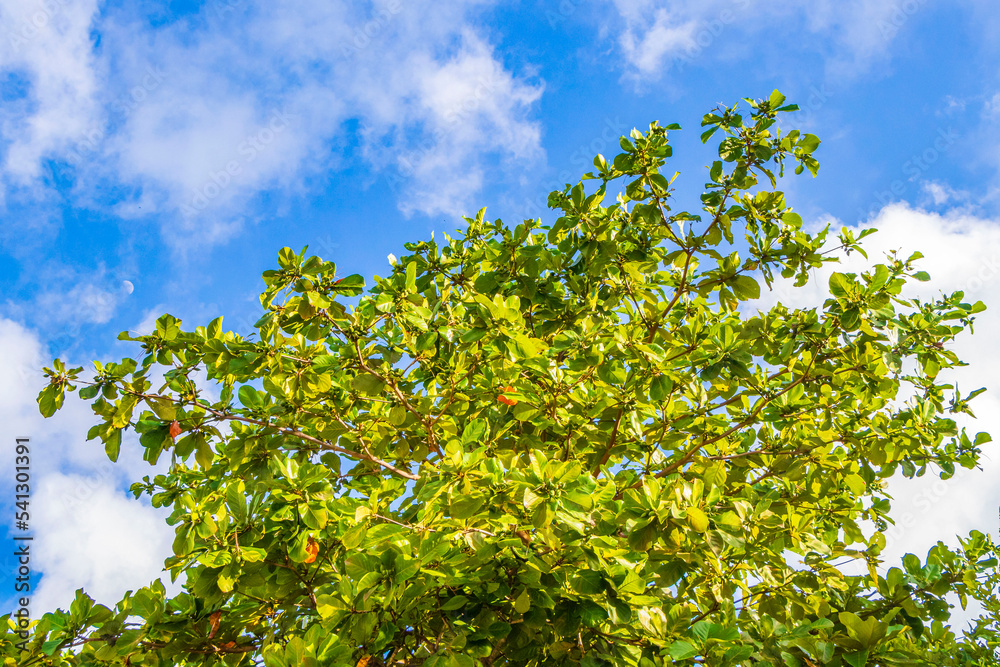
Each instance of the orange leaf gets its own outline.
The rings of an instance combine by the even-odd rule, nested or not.
[[[319,551],[319,546],[311,536],[307,542],[306,551],[307,555],[303,562],[306,563],[312,563],[315,561]]]
[[[170,423],[169,429],[169,434],[172,439],[174,439],[183,432],[181,427],[179,423],[175,420]]]
[[[498,396],[498,401],[499,401],[509,406],[513,406],[518,403],[518,399],[513,397],[508,397],[502,395]],[[500,391],[506,393],[512,392],[516,391],[514,387],[509,385],[503,387]]]
[[[221,611],[215,611],[210,615],[209,620],[211,628],[208,637],[213,638],[216,634],[218,630],[222,613]]]

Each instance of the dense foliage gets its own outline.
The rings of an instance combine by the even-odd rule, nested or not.
[[[890,257],[864,274],[833,273],[824,305],[797,311],[779,304],[760,312],[761,282],[810,280],[810,270],[844,252],[863,252],[849,229],[830,245],[827,231],[809,235],[776,186],[786,167],[817,174],[816,136],[778,129],[777,114],[794,110],[778,91],[744,111],[721,107],[703,117],[703,141],[722,136],[697,213],[672,211],[671,181],[661,173],[671,154],[668,125],[621,138],[622,153],[548,199],[559,215],[550,226],[530,220],[511,228],[480,213],[456,238],[415,243],[367,293],[361,276],[337,277],[334,263],[283,248],[266,281],[256,336],[242,337],[224,329],[220,318],[189,331],[165,314],[152,334],[135,338],[144,355],[101,365],[91,379],[57,361],[38,402],[50,416],[73,389],[92,404],[100,422],[90,432],[115,460],[129,428],[159,473],[132,488],[171,512],[176,538],[166,567],[186,591],[168,600],[160,583],[131,593],[111,609],[80,593],[70,609],[43,616],[21,653],[11,632],[2,641],[8,665],[425,665],[828,665],[997,664],[997,548],[991,537],[974,532],[955,551],[940,543],[925,557],[881,564],[890,506],[885,484],[892,475],[953,474],[956,466],[975,467],[987,435],[966,436],[949,414],[969,413],[967,399],[936,377],[960,361],[948,347],[984,306],[964,303],[960,292],[926,303],[899,296],[919,257]],[[966,634],[949,626],[948,594],[983,603],[986,615]]]

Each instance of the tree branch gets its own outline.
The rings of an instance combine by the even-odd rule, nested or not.
[[[295,428],[276,425],[268,422],[226,413],[215,409],[196,401],[185,401],[181,399],[153,394],[144,394],[124,389],[125,392],[144,399],[162,400],[195,406],[204,410],[219,419],[229,421],[236,421],[273,429],[317,445],[323,449],[343,454],[356,459],[369,461],[407,479],[418,480],[419,476],[396,467],[389,463],[369,453],[363,453],[341,447],[302,432]],[[339,420],[339,416],[334,418]]]

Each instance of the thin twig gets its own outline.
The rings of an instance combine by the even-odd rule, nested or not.
[[[343,454],[356,459],[367,460],[407,479],[418,480],[420,476],[398,468],[387,462],[369,453],[362,453],[342,447],[307,434],[292,427],[282,426],[263,421],[222,412],[196,401],[187,401],[177,398],[129,391],[125,389],[126,393],[145,399],[163,400],[196,406],[222,420],[242,422],[266,428],[274,429],[281,433],[293,436],[319,446],[323,449]],[[340,420],[339,416],[335,415],[335,419]]]

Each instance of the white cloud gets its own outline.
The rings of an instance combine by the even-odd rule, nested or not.
[[[655,18],[652,25],[646,31],[630,29],[621,36],[621,44],[627,59],[640,73],[649,74],[660,68],[664,60],[682,54],[690,54],[701,48],[694,35],[702,26],[702,21],[673,14],[665,8],[657,8],[654,14]],[[619,8],[624,8],[623,15],[628,19],[632,19],[634,4],[625,0],[615,1]]]
[[[963,334],[953,346],[959,357],[970,365],[943,373],[941,378],[957,382],[963,394],[984,386],[988,391],[973,401],[972,407],[979,419],[959,421],[973,434],[978,431],[992,432],[1000,444],[1000,363],[995,342],[1000,336],[1000,221],[979,218],[959,210],[941,214],[913,209],[903,203],[886,207],[867,225],[880,230],[862,242],[870,260],[857,254],[815,272],[814,280],[801,289],[782,285],[761,300],[770,304],[777,300],[794,307],[817,307],[827,296],[827,281],[832,271],[860,272],[883,260],[885,251],[899,249],[903,258],[918,250],[924,254],[918,267],[931,275],[931,282],[911,284],[903,295],[932,299],[944,292],[964,291],[966,302],[984,301],[989,310],[977,316],[974,335]],[[971,529],[996,534],[1000,489],[996,483],[1000,470],[999,444],[984,445],[983,471],[959,471],[952,480],[941,481],[933,471],[918,479],[893,478],[889,488],[894,498],[892,514],[898,524],[890,530],[885,558],[890,564],[907,552],[923,556],[939,539],[956,547],[955,535],[967,535]]]
[[[957,190],[946,183],[935,181],[921,181],[921,190],[935,206],[941,206],[950,202],[956,203],[961,202],[966,202],[969,198],[969,193],[961,190]]]
[[[771,35],[790,29],[800,41],[804,31],[827,38],[818,42],[818,48],[827,49],[828,65],[832,72],[841,76],[865,69],[871,60],[884,54],[892,40],[931,0],[849,0],[842,2],[823,0],[807,3],[784,1],[766,3],[744,0],[612,0],[625,25],[619,39],[626,61],[635,75],[655,78],[672,67],[710,60],[714,54],[747,53],[741,34],[766,32]]]
[[[108,275],[103,265],[89,273],[82,273],[53,261],[44,268],[46,278],[42,287],[30,302],[11,300],[2,305],[4,315],[17,320],[29,322],[41,331],[59,355],[75,348],[86,341],[79,336],[86,326],[104,324],[110,322],[122,304],[134,291],[134,286],[130,281]]]
[[[956,421],[972,435],[982,430],[991,433],[998,442],[984,445],[980,471],[958,468],[953,478],[943,482],[931,467],[922,478],[906,479],[899,474],[889,482],[888,491],[893,498],[891,516],[896,523],[886,530],[887,546],[882,555],[882,570],[899,565],[902,556],[912,552],[922,559],[939,540],[957,548],[957,536],[965,537],[972,530],[998,535],[997,512],[1000,505],[1000,487],[995,483],[1000,471],[1000,366],[995,344],[1000,332],[1000,221],[977,217],[960,208],[938,213],[915,209],[906,204],[893,204],[882,209],[873,219],[855,229],[873,227],[880,231],[861,242],[870,259],[855,254],[815,271],[811,282],[802,288],[793,288],[790,281],[778,281],[773,292],[762,295],[760,307],[764,308],[778,300],[791,307],[819,307],[828,296],[828,278],[833,271],[859,273],[884,260],[886,251],[898,250],[904,259],[917,250],[924,255],[918,266],[932,276],[928,283],[912,282],[904,291],[904,296],[930,300],[944,293],[963,290],[967,302],[983,301],[989,309],[976,317],[974,335],[963,334],[952,347],[968,366],[943,372],[938,380],[956,383],[964,395],[981,386],[988,390],[973,401],[972,408],[978,419],[958,415]],[[952,609],[951,624],[959,628],[980,614],[978,606],[971,604],[968,610]],[[865,572],[863,564],[857,561],[846,569],[859,575]],[[831,229],[835,235],[840,226],[832,219]],[[955,606],[959,601],[951,595],[948,600]]]
[[[153,472],[142,459],[135,439],[125,439],[118,465],[110,464],[99,441],[86,442],[86,432],[96,419],[88,405],[70,393],[63,408],[50,419],[42,419],[34,399],[45,384],[41,369],[49,360],[36,334],[18,323],[0,317],[0,357],[7,361],[0,365],[0,421],[12,436],[29,437],[32,495],[30,508],[33,570],[44,574],[41,588],[32,595],[34,614],[69,604],[76,589],[83,587],[106,603],[118,602],[123,591],[145,585],[158,576],[165,558],[171,555],[172,529],[163,522],[164,512],[128,496],[123,490],[127,482]],[[11,475],[0,481],[0,490],[6,499],[14,496]]]
[[[0,114],[0,133],[10,144],[3,159],[3,168],[6,175],[22,185],[39,176],[42,158],[65,149],[71,141],[82,135],[97,121],[100,111],[94,98],[98,84],[90,32],[98,7],[98,0],[0,0],[0,20],[8,32],[0,42],[0,71],[13,72],[25,78],[30,87],[29,95],[13,104],[6,101]]]
[[[473,34],[465,33],[459,51],[448,60],[437,65],[421,57],[412,64],[420,106],[419,110],[428,139],[423,145],[403,153],[397,160],[403,174],[411,176],[421,187],[408,196],[402,207],[404,211],[419,211],[427,213],[470,212],[471,198],[482,186],[483,169],[476,157],[504,145],[511,159],[532,159],[540,156],[540,130],[537,124],[524,122],[518,118],[520,109],[528,108],[541,97],[542,88],[521,84],[495,60],[489,46]]]
[[[113,291],[91,283],[78,283],[67,291],[45,291],[36,298],[36,305],[44,314],[44,319],[49,322],[78,324],[85,323],[102,324],[108,322],[114,313],[119,302],[128,295],[128,291],[121,288]]]
[[[992,97],[985,102],[983,108],[983,116],[988,119],[1000,117],[1000,93],[995,93]]]
[[[38,409],[31,400],[26,400],[26,394],[32,399],[44,385],[41,370],[43,363],[43,355],[41,343],[33,332],[13,321],[0,318],[0,348],[3,352],[4,363],[0,364],[0,409],[5,427],[18,435],[29,435]]]
[[[110,606],[120,600],[124,592],[144,586],[161,577],[171,593],[179,592],[179,586],[169,584],[169,576],[163,573],[164,558],[171,554],[174,532],[164,521],[167,513],[139,502],[116,488],[116,474],[103,477],[56,474],[42,477],[33,496],[34,565],[44,573],[41,585],[33,597],[33,605],[37,611],[59,608],[67,609],[76,589],[82,588],[97,601]]]
[[[111,202],[112,209],[132,219],[158,214],[165,220],[164,232],[177,248],[220,242],[240,231],[250,221],[244,219],[249,203],[260,192],[296,193],[309,178],[340,166],[345,146],[360,140],[360,153],[387,182],[404,213],[468,213],[476,193],[484,184],[485,164],[526,163],[541,157],[539,124],[530,118],[543,86],[505,68],[484,34],[471,23],[489,3],[478,0],[381,0],[370,5],[341,1],[317,4],[300,0],[272,2],[206,3],[200,15],[152,29],[128,13],[136,9],[109,10],[96,21],[102,44],[99,54],[81,37],[59,62],[72,69],[65,78],[79,83],[50,110],[23,105],[20,125],[4,123],[0,135],[8,139],[25,124],[42,125],[50,117],[63,123],[59,138],[8,151],[25,175],[37,175],[40,159],[49,153],[76,165],[76,197],[88,206],[107,206],[108,185],[131,192]],[[22,66],[48,72],[58,68],[39,42],[20,56]],[[85,37],[91,21],[79,19],[72,28]],[[345,122],[356,121],[358,137],[346,136]],[[42,95],[40,84],[31,82],[31,95]],[[0,63],[0,72],[14,65]]]
[[[922,190],[930,196],[935,205],[940,205],[945,203],[951,198],[951,194],[946,186],[936,182],[926,181],[922,183]]]

